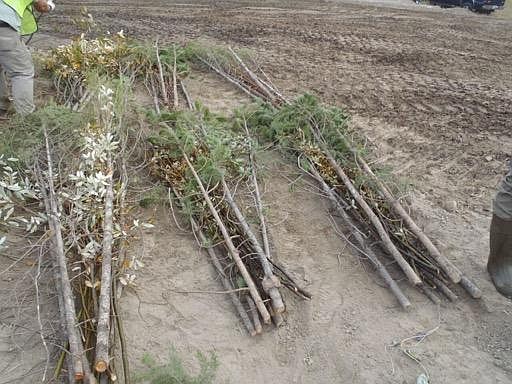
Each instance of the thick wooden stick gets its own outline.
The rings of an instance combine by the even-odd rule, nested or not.
[[[482,292],[470,279],[463,275],[460,284],[472,297],[476,299],[480,299],[482,296]]]
[[[161,87],[162,97],[165,104],[167,107],[169,104],[169,100],[165,83],[164,75],[160,57],[158,43],[158,38],[156,41],[156,52],[157,64],[159,72],[159,78]]]
[[[424,272],[429,280],[433,283],[436,287],[449,301],[454,302],[458,300],[457,296],[446,284],[433,274],[428,272]]]
[[[107,166],[109,174],[107,182],[105,202],[105,215],[103,223],[102,263],[102,269],[101,286],[99,300],[99,309],[97,325],[96,340],[95,371],[102,373],[105,372],[109,365],[110,318],[111,310],[112,271],[112,256],[113,234],[113,203],[114,199],[113,182],[113,171],[111,155],[109,155],[107,162]]]
[[[275,313],[273,314],[272,315],[272,319],[276,327],[280,327],[284,322],[285,320],[283,314],[279,314]]]
[[[364,251],[364,254],[376,268],[379,274],[396,298],[403,309],[408,309],[411,305],[409,300],[402,291],[395,281],[370,247],[369,247],[358,230],[353,231],[353,235],[359,246],[359,252]],[[347,227],[351,228],[356,227],[352,220],[322,177],[312,162],[310,161],[311,171],[316,180],[321,186],[323,191],[327,196],[335,208],[342,220],[346,223]]]
[[[259,318],[257,309],[254,303],[254,302],[250,296],[245,296],[250,312],[252,316],[255,327],[255,330],[256,334],[261,334],[263,330],[262,325]]]
[[[398,216],[403,220],[406,225],[418,238],[439,266],[448,276],[454,283],[460,283],[463,274],[457,269],[453,263],[443,256],[430,239],[419,227],[413,220],[400,203],[393,195],[391,191],[387,187],[375,174],[363,158],[354,150],[352,150],[365,173],[372,178],[378,187],[380,192]]]
[[[423,285],[419,287],[421,288],[420,289],[434,304],[439,305],[441,304],[441,300],[440,299],[428,285]]]
[[[57,264],[62,294],[62,308],[64,315],[66,331],[68,337],[71,355],[70,359],[74,375],[74,380],[82,380],[84,377],[84,370],[81,353],[84,347],[80,348],[81,341],[78,333],[76,312],[74,304],[74,298],[67,269],[64,243],[61,228],[61,223],[59,217],[57,199],[55,192],[53,168],[50,148],[48,134],[45,126],[43,126],[47,159],[48,177],[48,204],[49,212],[47,212],[50,226],[53,237],[53,249]]]
[[[323,152],[331,166],[343,183],[347,189],[354,198],[370,220],[382,241],[383,245],[386,249],[393,257],[397,263],[404,272],[410,282],[414,285],[421,285],[422,281],[394,244],[376,214],[357,190],[350,179],[336,161],[330,152],[330,151],[322,142],[312,125],[311,130],[318,143],[322,146]]]
[[[274,275],[272,267],[267,257],[260,244],[235,201],[224,178],[222,178],[222,184],[224,192],[224,196],[226,201],[235,215],[241,227],[253,246],[257,254],[265,276],[262,284],[265,291],[270,296],[273,308],[276,313],[281,313],[285,311],[285,306],[279,291],[280,282],[277,276]]]
[[[92,371],[85,352],[81,343],[79,345],[81,356],[82,354],[82,361],[84,369],[84,372],[83,383],[88,384],[97,384],[97,380]]]
[[[255,284],[252,279],[235,246],[233,243],[228,231],[218,213],[200,178],[185,152],[183,152],[184,158],[198,185],[209,208],[223,236],[230,255],[237,266],[249,289],[251,295],[254,300],[263,320],[266,324],[270,323],[271,317],[259,293]],[[172,132],[171,127],[167,128]]]
[[[230,297],[246,328],[250,335],[254,336],[258,333],[254,326],[247,314],[238,296],[234,292],[230,293]],[[206,249],[211,259],[221,278],[223,284],[226,291],[233,291],[234,288],[225,274],[221,264],[214,249],[208,246]],[[207,244],[207,240],[206,237],[192,217],[191,220],[191,224],[194,232],[198,234],[200,240],[203,244]],[[181,81],[181,86],[186,98],[189,109],[194,110],[194,105],[189,95],[183,82]],[[181,199],[174,188],[173,187],[173,192],[178,199]],[[261,329],[261,324],[259,320],[258,314],[256,311],[256,317]],[[203,134],[207,135],[203,127],[202,127]],[[254,302],[251,298],[251,301],[254,306]]]

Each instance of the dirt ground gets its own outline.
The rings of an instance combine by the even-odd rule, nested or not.
[[[462,292],[458,303],[436,306],[402,282],[415,307],[405,314],[367,265],[359,261],[330,225],[327,203],[311,191],[306,178],[290,183],[300,175],[293,165],[271,152],[265,161],[267,202],[274,254],[314,294],[312,302],[301,302],[286,294],[288,313],[286,325],[276,330],[268,329],[262,337],[250,338],[245,334],[227,298],[221,295],[183,294],[174,291],[218,291],[220,286],[204,253],[199,250],[193,237],[179,230],[170,214],[157,206],[142,213],[155,219],[158,229],[146,232],[132,252],[143,255],[145,266],[139,273],[137,292],[125,292],[122,313],[127,330],[132,368],[139,371],[144,352],[163,360],[172,345],[192,367],[194,351],[215,351],[220,361],[219,383],[415,383],[416,377],[426,369],[433,383],[501,384],[512,382],[512,303],[496,294],[485,271],[491,196],[512,152],[512,21],[474,14],[460,9],[445,10],[398,0],[361,2],[264,0],[259,2],[241,1],[197,1],[192,4],[169,1],[109,1],[60,1],[59,11],[41,24],[44,33],[61,38],[77,33],[71,20],[85,4],[103,30],[125,31],[126,35],[184,41],[197,38],[251,49],[280,89],[290,96],[308,90],[352,113],[352,124],[364,133],[375,150],[377,162],[391,166],[396,176],[411,186],[409,196],[417,219],[445,254],[480,285],[486,297],[477,303]],[[189,81],[190,94],[215,110],[228,111],[246,99],[212,75],[196,74]],[[421,366],[391,344],[429,330],[435,331],[419,345],[408,345]],[[0,342],[11,349],[11,333]],[[3,279],[0,288],[7,290],[8,281]]]

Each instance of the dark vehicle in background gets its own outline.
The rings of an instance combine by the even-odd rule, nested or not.
[[[489,14],[498,9],[503,9],[506,0],[431,0],[431,3],[443,7],[462,7],[467,8],[475,12]]]

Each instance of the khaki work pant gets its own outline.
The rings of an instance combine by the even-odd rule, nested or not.
[[[17,113],[23,115],[27,115],[35,111],[33,91],[34,73],[34,68],[31,55],[28,49],[22,41],[18,32],[11,28],[7,27],[0,27],[0,110],[7,110],[9,106],[9,91],[6,78],[10,80],[12,88],[12,93],[14,108]]]

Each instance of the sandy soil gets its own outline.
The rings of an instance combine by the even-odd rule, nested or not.
[[[330,226],[327,204],[308,190],[307,180],[299,180],[292,189],[288,180],[297,178],[298,170],[272,153],[266,161],[267,201],[275,255],[312,291],[314,298],[308,304],[286,295],[289,315],[285,326],[253,340],[245,335],[226,297],[218,295],[177,294],[176,290],[218,290],[220,286],[206,258],[190,235],[180,231],[168,213],[157,207],[143,213],[156,220],[158,230],[147,232],[133,251],[144,255],[146,266],[140,273],[136,293],[126,292],[123,307],[133,369],[139,369],[145,351],[162,360],[173,345],[193,367],[193,352],[215,350],[221,363],[219,382],[262,383],[414,383],[422,368],[398,349],[387,347],[395,342],[436,328],[435,332],[413,350],[430,375],[432,383],[510,383],[512,379],[512,303],[495,294],[485,271],[491,195],[504,169],[504,160],[511,155],[512,22],[473,14],[462,10],[443,10],[402,1],[381,1],[358,3],[323,1],[318,2],[265,0],[255,6],[249,1],[199,1],[189,4],[167,1],[127,2],[61,1],[60,11],[49,18],[42,28],[62,38],[76,32],[70,18],[77,15],[80,5],[87,5],[103,30],[123,31],[138,37],[157,37],[182,41],[199,38],[251,49],[279,87],[289,95],[309,90],[353,113],[353,124],[368,136],[379,162],[391,166],[397,176],[412,185],[409,197],[417,219],[449,258],[475,279],[485,292],[485,298],[477,303],[460,292],[461,301],[436,307],[403,282],[415,308],[404,314],[368,267],[358,260]],[[199,75],[189,80],[192,95],[214,109],[228,111],[245,98],[212,76]]]

